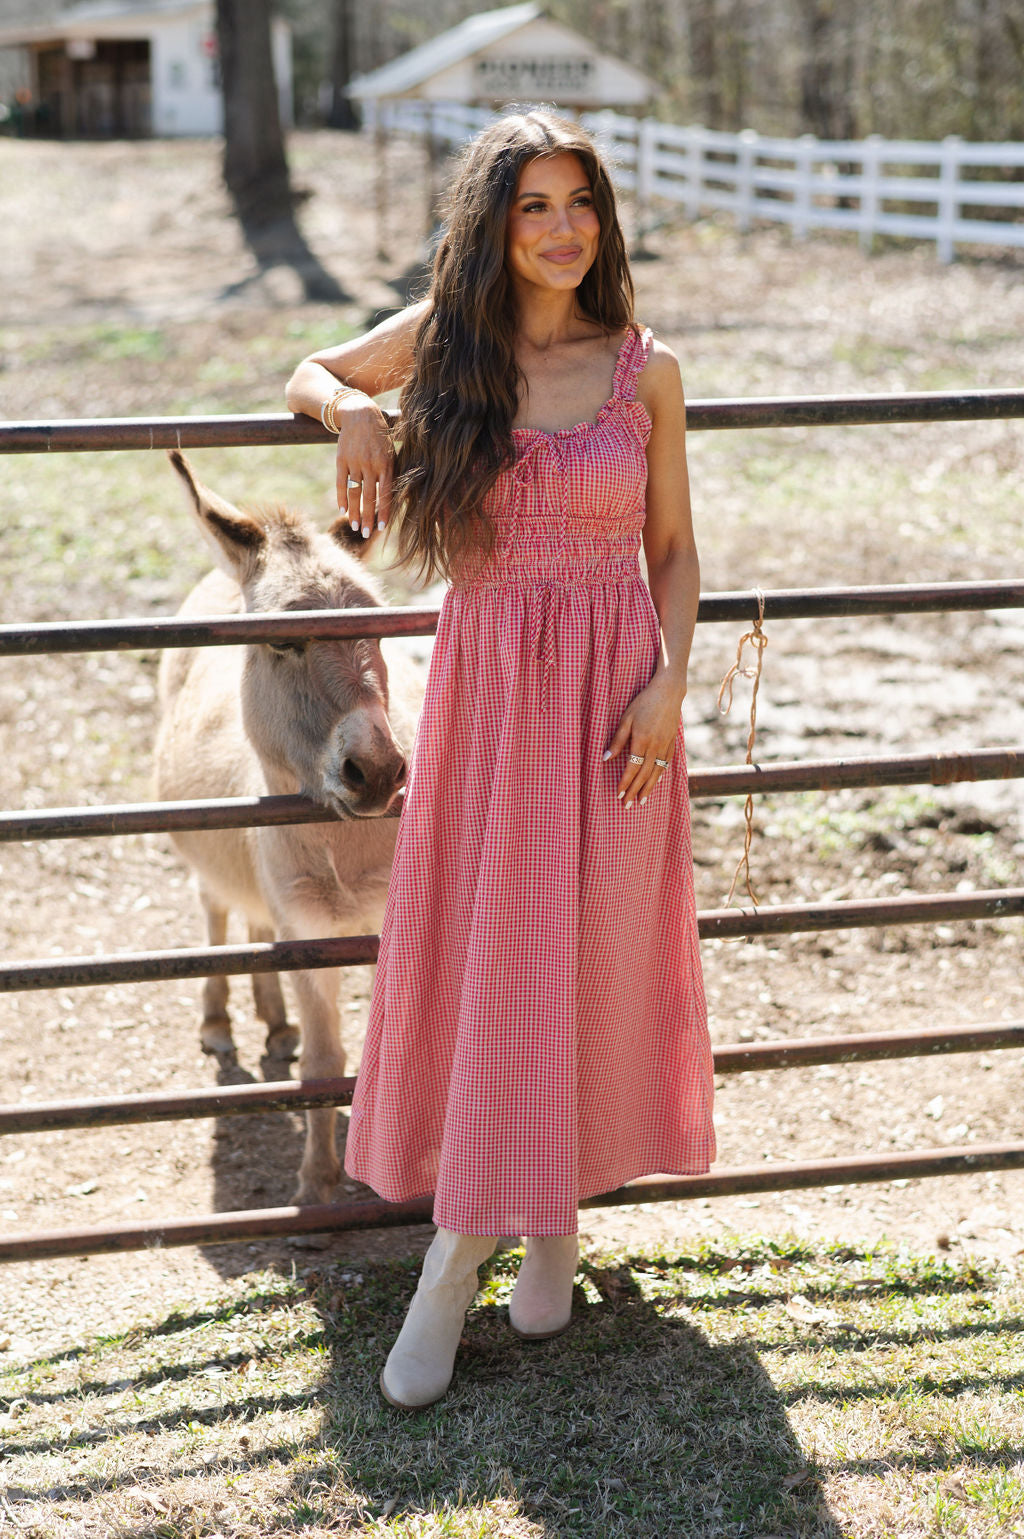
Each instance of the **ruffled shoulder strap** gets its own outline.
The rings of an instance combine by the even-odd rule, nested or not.
[[[620,401],[635,401],[637,380],[647,361],[653,334],[649,327],[641,327],[639,331],[629,330],[620,349],[613,381],[613,396]]]

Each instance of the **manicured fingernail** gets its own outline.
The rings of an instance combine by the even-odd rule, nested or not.
[[[619,799],[620,799],[625,795],[624,791],[620,790],[617,794]]]
[[[603,760],[607,761],[611,756],[611,750],[606,750],[603,754]]]
[[[629,809],[633,804],[632,799],[625,801],[625,809]]]
[[[371,527],[364,527],[362,530],[362,535],[364,539],[369,539],[371,532]]]
[[[377,524],[378,530],[383,531],[386,527],[385,523],[383,519],[379,519]]]
[[[641,797],[639,805],[643,806],[647,799],[647,795],[643,797]]]
[[[351,529],[358,532],[359,528],[359,523],[357,519],[350,519],[350,525]]]

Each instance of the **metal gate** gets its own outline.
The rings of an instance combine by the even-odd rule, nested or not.
[[[177,618],[0,626],[0,655],[235,644],[260,641],[430,634],[437,627],[437,608],[405,607],[182,620]],[[319,1231],[378,1227],[430,1220],[431,1199],[398,1204],[373,1201],[268,1209],[14,1236],[0,1241],[0,1262],[176,1245],[219,1243]],[[836,1185],[1024,1167],[1024,1141],[919,1150],[880,1158],[870,1155],[717,1170],[701,1177],[649,1177],[586,1201],[588,1207]],[[0,969],[0,992],[352,965],[376,960],[377,935],[325,940],[201,948],[12,964]],[[1024,777],[1024,745],[962,754],[922,754],[754,764],[690,772],[694,798]],[[846,397],[770,398],[690,403],[690,430],[1024,418],[1024,389]],[[324,443],[325,432],[310,419],[264,415],[105,420],[0,425],[0,453],[20,453]],[[0,1135],[349,1104],[354,1079],[223,1088],[0,1108]],[[707,594],[701,598],[697,623],[752,622],[762,602],[764,620],[1024,608],[1023,580]],[[301,796],[0,812],[0,842],[334,820],[332,814]],[[1024,915],[1024,886],[991,891],[706,911],[697,916],[702,937],[734,937]],[[828,1063],[845,1063],[1024,1046],[1024,1019],[1005,1024],[718,1046],[713,1057],[717,1074]]]

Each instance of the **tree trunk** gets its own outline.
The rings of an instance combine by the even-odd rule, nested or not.
[[[704,126],[714,129],[722,126],[722,98],[718,54],[716,45],[718,20],[716,16],[714,0],[697,0],[689,12],[691,73],[694,84],[694,98]]]
[[[802,128],[826,140],[833,136],[833,118],[835,94],[834,69],[834,6],[831,0],[801,0],[804,41],[804,55],[800,75],[801,122]]]
[[[350,131],[358,126],[358,119],[352,103],[345,91],[355,71],[354,27],[353,0],[334,0],[333,32],[330,77],[331,89],[331,103],[327,118],[328,127]]]
[[[224,103],[224,179],[242,225],[270,224],[292,215],[293,205],[272,62],[269,0],[217,0],[217,29]]]
[[[848,139],[857,137],[855,36],[856,9],[842,0],[801,0],[800,7],[803,25],[803,61],[800,74],[802,128],[824,139]]]
[[[293,266],[303,283],[306,298],[339,301],[345,297],[334,279],[318,262],[298,229],[281,125],[276,81],[273,73],[269,0],[217,0],[216,15],[224,110],[224,180],[242,229],[261,270],[280,264]]]

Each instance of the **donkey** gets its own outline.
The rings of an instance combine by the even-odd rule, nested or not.
[[[156,773],[157,795],[168,800],[304,793],[337,815],[337,823],[178,833],[171,839],[197,877],[211,945],[224,944],[229,910],[241,910],[254,940],[318,938],[380,930],[397,832],[396,801],[402,791],[423,692],[422,671],[398,648],[390,648],[387,669],[378,640],[296,641],[164,651],[160,672]],[[288,510],[240,511],[200,484],[182,453],[168,456],[188,490],[190,506],[219,567],[197,584],[180,611],[183,616],[376,606],[384,602],[383,589],[357,558],[370,545],[340,517],[322,534],[304,516]],[[338,1013],[339,969],[294,973],[301,1034],[289,1024],[277,974],[252,975],[257,1013],[267,1026],[267,1055],[285,1061],[298,1054],[302,1079],[341,1076],[345,1068]],[[341,1172],[335,1148],[335,1111],[310,1110],[296,1202],[326,1202]],[[210,977],[204,986],[201,1043],[207,1053],[233,1053],[226,977]]]

